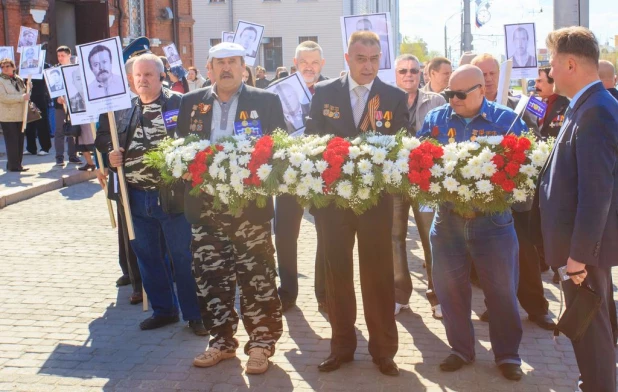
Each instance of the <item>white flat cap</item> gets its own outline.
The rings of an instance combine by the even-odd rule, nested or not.
[[[224,58],[233,57],[237,56],[244,57],[245,53],[245,49],[240,44],[229,42],[222,42],[210,48],[209,53],[209,58]]]

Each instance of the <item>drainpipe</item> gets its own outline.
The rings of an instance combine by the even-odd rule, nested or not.
[[[233,12],[233,0],[228,0],[228,7],[229,23],[229,27],[228,31],[230,31],[230,32],[235,30]]]
[[[7,1],[9,0],[2,0],[2,5],[4,24],[4,28],[5,46],[10,46],[9,37],[9,25],[7,9]]]
[[[178,40],[178,6],[177,1],[172,1],[172,7],[173,17],[172,21],[173,35],[173,41],[176,46],[176,48],[180,51]]]
[[[123,38],[122,30],[123,18],[124,14],[122,10],[122,7],[120,3],[120,0],[116,0],[116,7],[118,11],[119,15],[118,20],[118,33],[120,40],[122,46]]]

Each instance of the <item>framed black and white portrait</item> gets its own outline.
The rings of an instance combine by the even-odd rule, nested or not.
[[[299,73],[295,73],[283,79],[265,89],[278,95],[282,105],[285,122],[287,127],[288,133],[294,136],[298,136],[303,135],[306,123],[306,119],[309,114],[310,105],[312,96],[305,83],[299,75]]]
[[[256,61],[265,26],[257,24],[239,20],[234,36],[233,42],[239,44],[245,48],[245,61],[248,66],[254,66]]]
[[[71,115],[75,114],[84,113],[87,111],[86,100],[86,84],[84,80],[83,71],[79,64],[74,64],[60,67],[62,73],[67,105],[67,109]],[[53,70],[58,68],[53,68],[47,71]]]
[[[535,27],[534,23],[522,23],[520,24],[511,24],[505,25],[505,36],[507,59],[512,59],[514,69],[519,68],[537,68],[537,56],[535,31]]]
[[[182,61],[179,54],[177,49],[174,43],[171,43],[171,44],[163,47],[163,50],[168,61],[171,67],[180,66],[182,65]]]
[[[66,95],[64,81],[60,67],[52,67],[44,70],[44,77],[46,85],[48,89],[49,94],[51,98],[55,98]]]
[[[9,59],[13,61],[15,61],[13,46],[0,46],[0,60],[8,58]]]
[[[128,90],[128,86],[122,57],[118,40],[112,38],[87,44],[77,46],[80,62],[85,79],[86,85],[86,98],[89,102],[106,99],[126,94]]]
[[[21,25],[20,30],[20,35],[19,35],[17,51],[18,53],[22,53],[23,47],[27,47],[36,46],[37,44],[39,31],[35,29],[29,28]]]
[[[344,38],[344,49],[347,53],[347,48],[349,39],[352,34],[357,31],[371,31],[375,33],[379,36],[382,55],[380,61],[380,70],[391,69],[391,65],[394,60],[391,55],[393,52],[392,46],[393,44],[391,34],[390,14],[384,13],[372,14],[349,16],[342,17],[342,35]]]
[[[234,32],[222,32],[222,42],[234,42]]]
[[[22,52],[20,57],[19,66],[19,75],[24,79],[32,76],[41,74],[42,72],[44,61],[41,61],[41,45],[37,45],[33,46],[28,46],[22,47]]]

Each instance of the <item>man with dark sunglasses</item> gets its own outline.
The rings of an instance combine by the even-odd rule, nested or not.
[[[396,80],[396,86],[407,92],[407,101],[410,123],[409,130],[413,135],[420,129],[428,112],[446,103],[445,99],[441,95],[419,89],[420,79],[420,62],[416,56],[409,54],[402,54],[395,60]],[[393,226],[392,230],[393,258],[395,277],[395,316],[402,310],[409,308],[409,301],[413,288],[407,261],[406,240],[408,229],[408,223],[410,204],[404,197],[393,195]],[[432,308],[433,316],[438,319],[442,318],[440,306],[433,289],[431,263],[431,252],[429,242],[429,232],[434,213],[431,209],[414,204],[412,206],[414,218],[420,237],[424,252],[427,271],[428,283],[426,294]]]
[[[504,377],[510,380],[520,380],[523,375],[518,351],[522,336],[522,325],[518,310],[517,291],[519,270],[518,255],[519,249],[511,211],[491,215],[478,212],[459,214],[448,205],[441,205],[436,212],[430,234],[433,266],[433,283],[444,317],[444,323],[449,343],[452,348],[451,354],[439,365],[442,371],[452,372],[475,360],[474,330],[471,321],[471,296],[470,271],[472,261],[477,269],[481,286],[486,295],[490,321],[489,327],[490,339],[496,362]],[[474,140],[481,136],[497,136],[509,133],[518,135],[526,129],[524,122],[509,108],[489,101],[485,98],[485,82],[483,73],[477,66],[465,65],[454,71],[444,92],[450,103],[430,112],[417,136],[434,138],[442,144]]]

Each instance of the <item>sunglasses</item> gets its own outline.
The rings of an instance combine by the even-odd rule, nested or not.
[[[467,98],[468,94],[472,92],[482,86],[481,84],[478,84],[465,91],[453,91],[449,89],[445,89],[443,92],[446,98],[450,100],[451,99],[455,97],[456,97],[461,100],[465,100]]]
[[[420,70],[415,68],[411,68],[413,69],[399,69],[398,68],[397,73],[401,75],[405,75],[409,72],[411,74],[415,75],[420,73]]]

